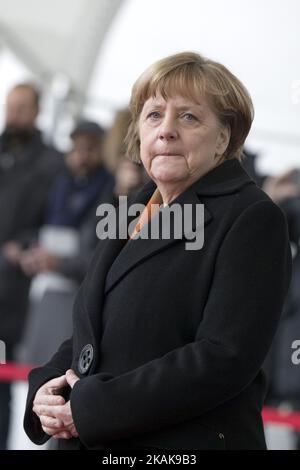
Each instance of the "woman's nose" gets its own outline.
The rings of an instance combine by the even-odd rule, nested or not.
[[[177,139],[178,135],[177,129],[176,128],[176,124],[173,119],[165,119],[161,124],[160,128],[159,129],[159,139],[162,140],[173,140]]]

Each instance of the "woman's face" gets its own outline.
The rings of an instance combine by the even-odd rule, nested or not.
[[[175,95],[166,100],[160,95],[148,99],[144,104],[139,121],[140,153],[142,161],[149,175],[157,184],[164,185],[175,184],[186,188],[218,164],[219,160],[214,157],[223,155],[229,142],[230,134],[228,129],[220,126],[218,120],[205,99],[198,103],[180,95]]]

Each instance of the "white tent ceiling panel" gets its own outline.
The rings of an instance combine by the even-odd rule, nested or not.
[[[22,27],[24,26],[29,29],[38,24],[42,30],[47,30],[62,36],[71,34],[74,26],[80,19],[87,3],[86,0],[37,0],[0,0],[0,17],[3,22],[9,25],[13,25]]]
[[[76,88],[80,91],[84,90],[88,81],[101,43],[109,25],[122,0],[28,0],[24,1],[16,0],[0,0],[0,36],[3,42],[8,44],[29,67],[33,69],[36,74],[42,78],[49,77],[57,72],[63,72],[71,79]]]

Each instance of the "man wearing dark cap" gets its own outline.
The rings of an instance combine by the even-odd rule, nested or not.
[[[97,136],[100,140],[104,137],[105,133],[104,129],[97,123],[92,121],[90,121],[84,120],[86,121],[81,121],[76,125],[74,129],[71,133],[71,139],[75,136],[80,134]]]
[[[96,123],[91,121],[80,121],[75,127],[70,135],[73,147],[71,151],[72,158],[68,157],[70,161],[71,166],[74,164],[80,166],[77,169],[82,176],[94,168],[101,167],[103,170],[102,160],[103,156],[103,152],[102,148],[103,144],[103,140],[105,133],[104,129]]]
[[[55,271],[81,282],[84,276],[89,257],[84,254],[93,250],[97,242],[96,229],[97,222],[96,211],[99,204],[111,201],[115,182],[114,178],[106,168],[103,162],[102,144],[105,132],[98,124],[88,121],[83,121],[76,126],[71,134],[72,148],[65,156],[65,168],[56,178],[47,199],[46,209],[44,217],[44,225],[51,226],[69,228],[80,230],[85,227],[84,242],[85,248],[81,247],[80,256],[69,259],[60,259],[41,247],[35,246],[23,253],[21,263],[22,267],[28,275],[35,275],[43,271]]]

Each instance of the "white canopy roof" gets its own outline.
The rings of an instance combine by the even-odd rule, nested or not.
[[[90,78],[94,63],[99,51],[100,45],[112,19],[122,0],[28,0],[24,1],[16,0],[0,0],[0,38],[4,43],[9,45],[26,65],[41,79],[49,78],[58,72],[63,73],[70,77],[75,88],[80,92],[84,91]]]

